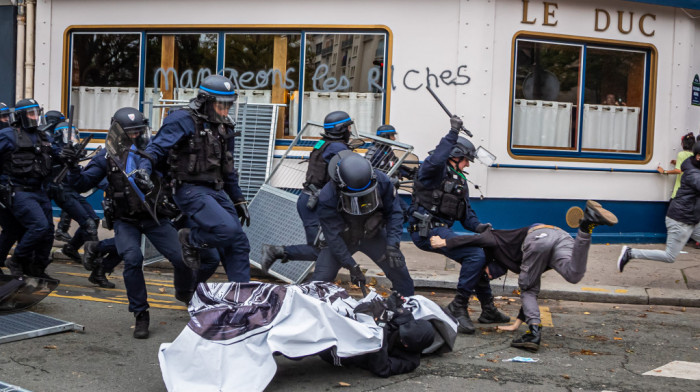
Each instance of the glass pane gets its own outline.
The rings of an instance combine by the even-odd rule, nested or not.
[[[577,115],[581,53],[582,47],[575,45],[568,45],[522,40],[516,42],[516,68],[512,131],[512,146],[523,148],[547,148],[572,149],[576,147]]]
[[[251,103],[275,103],[288,105],[280,108],[278,116],[277,136],[296,134],[296,123],[291,122],[289,117],[289,105],[292,99],[292,94],[296,94],[298,90],[301,34],[226,34],[225,40],[224,67],[224,75],[232,79],[240,96],[239,101]]]
[[[641,147],[640,139],[641,127],[641,115],[644,101],[646,56],[645,52],[589,47],[586,53],[585,82],[582,145],[583,150],[639,152]]]
[[[138,107],[138,90],[140,55],[140,34],[136,33],[117,34],[113,33],[73,33],[71,56],[72,62],[71,73],[70,102],[74,107],[74,125],[83,130],[107,130],[112,116],[117,109],[127,106]]]
[[[218,35],[214,33],[188,33],[184,34],[147,34],[147,41],[144,101],[153,101],[154,105],[176,105],[185,103],[196,96],[196,92],[201,80],[207,76],[216,73],[216,63]],[[146,116],[150,119],[153,129],[157,130],[162,122],[167,109],[157,107],[152,110],[150,105],[145,105]]]
[[[385,34],[306,34],[303,107],[301,124],[311,121],[322,123],[325,116],[330,112],[340,110],[349,113],[355,124],[355,131],[374,134],[377,127],[383,123],[383,107]],[[296,121],[298,106],[292,106],[290,121]],[[318,136],[318,130],[313,128],[315,133],[308,136]]]

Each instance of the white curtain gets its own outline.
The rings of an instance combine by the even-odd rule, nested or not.
[[[138,108],[138,88],[104,87],[90,87],[82,86],[73,88],[71,92],[71,102],[75,109],[74,118],[74,123],[79,129],[96,130],[108,130],[112,116],[117,109],[124,107],[134,107]]]
[[[326,115],[331,112],[340,110],[348,113],[354,122],[354,131],[374,134],[378,126],[382,125],[382,94],[374,93],[336,92],[304,92],[302,125],[308,121],[322,123]],[[296,135],[296,125],[298,117],[298,92],[294,92],[290,105],[290,128],[293,124],[294,128],[289,130],[292,135]],[[319,136],[320,129],[312,128],[303,136]]]
[[[571,117],[572,103],[562,102],[516,99],[513,110],[512,145],[555,147],[570,147]]]
[[[611,106],[609,105],[588,105],[584,105],[582,144],[583,149],[599,149],[629,151],[637,151],[637,142],[638,126],[641,109],[637,107]]]

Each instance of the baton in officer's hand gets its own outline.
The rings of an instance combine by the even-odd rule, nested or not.
[[[428,91],[438,103],[450,118],[453,117],[453,116],[449,110],[439,98],[432,89],[431,89],[429,84],[427,84],[426,87]],[[473,137],[473,134],[467,129],[463,126],[462,125],[461,130],[464,132],[470,137]]]

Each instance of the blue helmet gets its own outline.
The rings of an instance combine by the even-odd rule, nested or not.
[[[378,127],[376,131],[376,135],[382,137],[388,137],[392,135],[396,135],[397,134],[396,130],[392,125],[386,124]]]
[[[24,99],[20,100],[15,104],[13,124],[19,124],[24,130],[36,130],[41,125],[45,124],[43,114],[43,110],[36,100],[29,98],[31,99]]]
[[[200,117],[204,118],[207,122],[222,124],[235,124],[229,115],[229,112],[237,100],[237,94],[234,88],[233,82],[227,77],[220,75],[211,75],[202,80],[199,89],[197,97],[191,101],[190,107],[194,109]]]
[[[323,126],[324,130],[324,137],[331,139],[349,139],[349,126],[354,123],[349,114],[343,111],[335,111],[330,113],[325,117]]]

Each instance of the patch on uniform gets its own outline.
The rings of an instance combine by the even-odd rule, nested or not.
[[[673,361],[656,369],[651,370],[642,374],[645,375],[667,377],[694,380],[700,380],[700,363],[681,361]]]
[[[584,214],[583,210],[580,207],[574,206],[567,211],[566,216],[566,224],[572,228],[578,228],[582,219]]]
[[[320,140],[314,145],[314,149],[318,149],[322,147],[325,142],[324,140]]]

